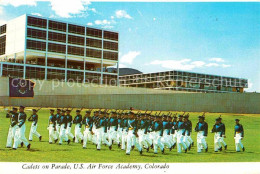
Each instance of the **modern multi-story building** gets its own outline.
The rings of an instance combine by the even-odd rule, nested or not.
[[[76,24],[30,15],[23,15],[8,22],[4,25],[0,26],[0,76],[4,76],[17,77],[27,79],[43,79],[47,80],[56,79],[67,81],[76,80],[79,82],[88,82],[102,84],[107,84],[110,80],[111,85],[119,84],[118,65],[119,36],[118,32],[104,30]],[[110,66],[116,66],[117,68],[112,72],[108,72],[106,68]]]
[[[244,92],[244,88],[248,88],[248,80],[246,79],[230,77],[220,76],[216,75],[204,74],[190,72],[180,71],[166,71],[164,72],[148,73],[144,74],[142,73],[138,74],[134,74],[124,75],[119,77],[121,86],[132,87],[139,87],[159,89],[168,90],[184,91],[197,92],[210,92],[214,93],[235,92],[240,92],[240,93]]]

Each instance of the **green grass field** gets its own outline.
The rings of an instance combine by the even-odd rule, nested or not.
[[[170,152],[167,148],[165,154],[160,154],[154,155],[151,149],[149,153],[145,152],[141,157],[136,149],[132,151],[130,156],[126,156],[124,151],[118,149],[117,145],[114,145],[111,152],[106,146],[102,146],[101,151],[97,151],[94,144],[88,144],[86,149],[82,149],[82,145],[73,143],[69,145],[48,144],[48,130],[46,129],[48,124],[49,110],[45,109],[40,110],[38,114],[39,116],[38,131],[43,137],[42,142],[39,142],[38,138],[34,136],[34,140],[31,143],[31,150],[27,151],[26,148],[18,148],[15,152],[14,150],[5,148],[7,135],[9,126],[9,119],[5,117],[6,113],[7,112],[0,108],[0,150],[1,162],[86,162],[84,163],[93,162],[101,162],[112,163],[121,162],[128,163],[126,162],[136,163],[157,162],[161,163],[165,162],[169,163],[174,162],[253,162],[260,161],[260,115],[252,114],[222,114],[223,121],[226,125],[226,134],[227,138],[225,140],[228,145],[228,149],[221,152],[215,153],[213,149],[214,143],[213,133],[209,133],[207,141],[209,148],[208,153],[204,153],[198,154],[196,151],[196,133],[192,131],[192,138],[195,143],[194,147],[187,153],[178,154],[176,148]],[[234,133],[235,117],[240,119],[245,131],[245,137],[243,141],[246,151],[239,153],[235,152],[235,146],[233,137]],[[209,132],[211,130],[216,118],[221,114],[217,113],[206,113],[206,120],[209,126]],[[190,118],[193,124],[193,129],[197,122],[197,116],[202,113],[190,113]],[[27,121],[26,124],[26,137],[28,140],[31,123]],[[31,113],[31,111],[26,111],[28,117]],[[75,117],[75,109],[71,114]],[[74,126],[71,131],[74,133]]]

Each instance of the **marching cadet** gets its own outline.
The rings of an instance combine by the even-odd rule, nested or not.
[[[208,149],[208,146],[206,142],[206,138],[208,133],[208,125],[205,121],[205,117],[203,116],[199,116],[198,119],[199,117],[199,122],[197,124],[195,128],[195,130],[197,133],[197,151],[199,154],[202,150],[204,148],[207,153]]]
[[[190,119],[189,121],[189,114],[185,115],[187,116],[187,121],[189,130],[186,130],[185,132],[185,136],[187,136],[187,140],[189,141],[192,146],[194,146],[194,143],[191,137],[192,127],[192,123]]]
[[[159,149],[160,148],[162,153],[164,153],[164,146],[161,141],[161,139],[163,135],[163,126],[160,116],[156,116],[154,121],[153,122],[152,126],[153,136],[153,144],[154,154],[157,154],[158,153],[157,149],[159,145]]]
[[[60,123],[59,125],[61,113],[61,109],[57,109],[57,114],[55,115],[56,119],[56,128],[55,133],[57,137],[59,137],[60,131]]]
[[[114,140],[116,143],[117,139],[117,135],[118,125],[117,113],[114,111],[112,111],[111,114],[110,118],[108,120],[108,135],[109,145],[111,149],[113,144]]]
[[[142,148],[144,146],[148,153],[149,150],[149,147],[147,141],[146,142],[147,137],[148,127],[149,127],[149,123],[146,117],[146,115],[147,114],[143,113],[142,112],[140,120],[138,122],[138,126],[139,128],[137,133],[139,138],[139,146]]]
[[[130,155],[130,151],[134,149],[134,144],[138,149],[140,154],[142,154],[142,150],[138,143],[136,141],[136,137],[138,137],[137,132],[137,122],[135,114],[131,111],[129,114],[129,118],[127,124],[127,140],[126,155]]]
[[[186,154],[187,151],[187,147],[185,143],[184,142],[184,137],[186,129],[185,130],[185,125],[183,121],[183,115],[179,115],[178,117],[179,119],[176,124],[177,136],[177,152],[180,153],[182,152],[182,147],[185,151]]]
[[[163,136],[161,140],[162,144],[166,145],[169,149],[171,151],[172,149],[172,145],[173,147],[172,141],[171,143],[169,136],[170,138],[170,133],[171,125],[169,121],[168,122],[168,117],[167,115],[163,115],[162,118],[163,132]]]
[[[127,137],[128,121],[129,117],[128,119],[128,115],[127,113],[123,113],[122,121],[121,122],[120,127],[122,127],[122,137],[121,150],[125,150],[126,148]]]
[[[39,110],[34,109],[31,111],[33,111],[32,115],[28,118],[28,121],[32,121],[32,123],[29,136],[29,141],[32,141],[33,139],[33,135],[37,136],[39,139],[40,142],[42,138],[42,137],[37,131],[38,121],[38,117],[37,113]]]
[[[81,143],[83,143],[83,135],[81,132],[82,123],[81,125],[82,119],[82,115],[80,114],[81,110],[76,110],[76,115],[73,120],[73,123],[76,124],[75,127],[75,137],[74,135],[75,139],[75,143],[78,143],[79,139],[81,139]]]
[[[103,116],[107,113],[103,112],[100,112],[99,116],[96,118],[95,122],[96,130],[96,134],[97,150],[100,150],[101,149],[101,145],[102,143],[109,146],[110,151],[111,149],[111,148],[108,141],[107,140],[105,136],[105,133],[107,133],[107,121],[105,117]]]
[[[99,116],[100,111],[95,111],[94,114],[93,118],[91,119],[93,119],[93,123],[92,132],[94,133],[92,137],[92,142],[97,145],[97,140],[96,142],[97,138],[96,129],[96,125],[94,124],[98,118]]]
[[[22,142],[27,148],[29,150],[31,145],[27,140],[25,136],[25,132],[26,128],[25,124],[27,115],[26,114],[24,111],[25,107],[24,106],[20,106],[19,108],[18,121],[18,125],[17,123],[18,128],[16,129],[16,133],[15,133],[13,149],[16,150],[18,146],[18,144]]]
[[[92,136],[94,133],[92,132],[93,124],[93,120],[90,115],[91,113],[91,111],[86,111],[86,115],[84,117],[82,121],[82,124],[86,125],[85,126],[84,134],[83,139],[83,149],[86,149],[88,139],[90,141],[92,140]]]
[[[117,119],[118,126],[117,133],[116,137],[117,135],[116,139],[118,146],[119,149],[121,146],[122,136],[122,132],[123,130],[121,126],[122,117],[122,113],[118,113],[117,116],[118,114]]]
[[[17,125],[18,121],[18,117],[17,108],[13,108],[11,112],[10,110],[9,116],[10,114],[10,123],[7,139],[6,148],[11,148],[12,146],[13,141],[15,134],[16,130],[18,127]]]
[[[220,139],[220,143],[224,146],[225,150],[227,149],[227,145],[225,141],[224,142],[224,138],[226,138],[225,133],[225,125],[222,121],[221,115],[219,118],[219,123],[222,124],[223,129],[223,133]]]
[[[56,118],[54,114],[54,110],[52,109],[50,109],[50,113],[49,120],[48,128],[47,128],[49,131],[49,144],[52,144],[54,139],[55,144],[58,140],[58,139],[54,131],[55,131],[56,127],[55,128],[56,122]]]
[[[173,147],[174,149],[177,143],[177,118],[176,114],[174,114],[172,124],[172,130],[171,131],[173,143]]]
[[[71,110],[67,109],[66,112],[67,122],[67,126],[66,133],[69,139],[70,136],[73,140],[73,142],[75,142],[75,138],[73,134],[71,133],[71,129],[73,122],[71,114],[70,116]]]
[[[149,148],[151,147],[152,149],[153,145],[153,141],[152,137],[153,138],[152,131],[151,127],[152,129],[152,118],[151,113],[146,113],[146,118],[148,126],[147,129],[147,134],[143,135],[145,136],[145,139],[148,144]],[[146,150],[149,151],[149,149]]]
[[[222,151],[221,138],[223,136],[224,128],[222,124],[220,124],[220,120],[221,119],[217,118],[214,126],[213,127],[211,132],[214,133],[215,133],[214,138],[214,150],[215,152]]]
[[[61,145],[64,139],[68,144],[70,144],[70,140],[67,135],[66,133],[67,125],[67,115],[66,117],[65,112],[67,111],[63,110],[62,109],[61,114],[59,121],[60,129],[59,141],[59,145]]]
[[[235,132],[234,136],[236,149],[237,152],[240,152],[240,147],[244,152],[245,150],[245,149],[241,141],[244,137],[244,130],[242,124],[239,124],[240,119],[239,121],[239,119],[235,119],[236,124],[235,127]]]
[[[191,122],[188,121],[188,115],[185,115],[184,118],[185,132],[184,136],[184,140],[183,140],[189,150],[191,149],[191,143],[188,138],[189,137],[190,137],[191,126]]]

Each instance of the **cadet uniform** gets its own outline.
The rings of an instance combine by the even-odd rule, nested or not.
[[[90,116],[91,111],[90,113],[90,111],[86,111],[86,114],[84,118],[83,119],[82,124],[86,125],[85,126],[84,134],[83,139],[83,148],[85,149],[87,145],[87,141],[89,140],[90,141],[92,140],[92,136],[93,132],[92,133],[93,124],[93,120]]]
[[[127,140],[126,155],[130,155],[131,148],[133,149],[135,144],[136,148],[137,147],[140,153],[141,154],[142,154],[142,150],[140,146],[139,147],[139,143],[136,142],[137,128],[137,120],[133,117],[135,117],[133,112],[130,112],[130,117],[127,122]]]
[[[245,149],[241,141],[244,136],[244,130],[242,125],[240,124],[239,123],[240,120],[238,119],[234,120],[236,121],[235,130],[234,136],[236,149],[237,152],[240,152],[240,147],[244,152],[245,150]]]
[[[113,147],[112,146],[113,142],[116,141],[117,141],[117,137],[118,123],[116,112],[112,112],[111,115],[111,116],[108,120],[108,134],[109,146]]]
[[[167,119],[167,115],[165,115],[164,114],[162,123],[163,127],[163,137],[161,139],[162,144],[166,145],[170,150],[171,152],[173,144],[171,140],[170,142],[170,133],[171,125],[169,121]]]
[[[128,115],[125,113],[120,125],[121,128],[122,126],[122,137],[121,150],[125,150],[126,148],[127,136],[128,122]]]
[[[184,116],[184,123],[185,129],[184,140],[183,140],[189,150],[191,149],[191,143],[189,139],[192,127],[191,123],[188,119],[188,115]]]
[[[67,111],[67,116],[66,114],[67,120],[67,127],[66,132],[67,136],[72,138],[73,140],[74,141],[75,141],[75,137],[74,136],[71,132],[72,122],[73,124],[72,116],[70,114],[71,110],[67,110],[66,113]]]
[[[178,115],[179,119],[176,124],[177,134],[177,152],[180,153],[182,152],[182,147],[185,151],[186,154],[187,151],[187,147],[185,143],[184,142],[184,137],[186,129],[185,130],[185,125],[182,119],[183,117],[183,115],[179,115],[179,117]]]
[[[81,132],[82,123],[81,125],[82,119],[82,115],[80,115],[80,110],[76,110],[77,115],[75,117],[73,121],[73,122],[75,125],[75,143],[79,143],[78,142],[80,138],[82,143],[83,143],[83,135]]]
[[[214,138],[214,150],[215,152],[222,151],[221,138],[223,136],[224,128],[222,124],[220,123],[220,119],[218,118],[217,117],[215,125],[213,127],[211,132],[214,133],[215,133]]]
[[[95,123],[98,118],[99,112],[100,111],[96,111],[94,112],[93,121],[93,125],[92,130],[93,134],[92,138],[92,142],[97,145],[97,137],[96,128],[96,124]]]
[[[29,150],[31,145],[27,140],[25,136],[26,125],[25,127],[26,117],[27,117],[25,111],[24,113],[24,108],[26,107],[20,106],[18,117],[18,128],[17,128],[15,133],[13,149],[16,150],[18,146],[21,142],[26,145],[28,150]]]
[[[208,146],[206,142],[206,138],[208,133],[208,125],[204,120],[206,119],[202,116],[199,116],[199,121],[196,126],[195,129],[195,130],[197,133],[197,152],[199,152],[199,154],[202,150],[204,148],[207,153],[208,149]]]
[[[171,136],[172,136],[173,145],[172,149],[173,148],[176,146],[177,140],[177,116],[174,116],[174,118],[172,122]]]
[[[65,114],[66,111],[64,110],[62,110],[62,113],[59,120],[60,129],[59,140],[59,145],[61,145],[64,139],[68,144],[70,143],[70,139],[68,139],[68,137],[66,133],[67,123],[67,116]]]
[[[164,153],[164,146],[161,141],[161,139],[163,135],[163,125],[161,120],[160,122],[160,116],[156,116],[156,118],[152,125],[153,137],[153,143],[154,153],[156,154],[158,153],[157,149],[159,145],[159,149],[160,148],[162,153]]]
[[[109,142],[107,140],[105,136],[105,133],[107,133],[107,121],[105,117],[104,119],[104,114],[106,113],[102,112],[101,113],[98,118],[97,118],[95,122],[96,130],[96,134],[97,150],[100,150],[101,149],[101,145],[102,143],[105,144],[109,146]]]
[[[139,138],[139,145],[142,149],[143,145],[147,150],[148,151],[149,151],[149,147],[147,141],[146,142],[148,129],[149,123],[147,119],[146,120],[146,116],[145,114],[141,114],[141,120],[139,120],[138,125],[139,128],[137,133]]]
[[[119,112],[117,119],[118,126],[117,130],[116,141],[118,145],[118,148],[120,148],[122,139],[122,132],[123,130],[121,126],[122,118],[121,119],[121,115]]]
[[[39,139],[40,142],[42,138],[42,136],[37,132],[38,120],[38,115],[36,114],[37,110],[35,109],[33,109],[33,113],[34,112],[32,116],[28,119],[28,121],[32,121],[32,123],[29,136],[29,141],[32,141],[33,139],[33,135],[37,136]]]
[[[220,137],[220,141],[223,146],[224,146],[225,150],[227,149],[227,145],[225,141],[224,142],[225,134],[225,125],[226,124],[222,123],[222,119],[223,118],[219,117],[220,120],[220,124],[222,124],[223,130],[222,136]]]
[[[50,114],[49,118],[49,122],[47,130],[48,129],[49,131],[49,144],[52,144],[54,139],[55,142],[56,143],[58,139],[54,131],[55,129],[56,122],[56,118],[54,114],[54,110],[52,108],[50,111],[51,116]]]
[[[59,109],[57,109],[57,114],[55,115],[56,119],[56,128],[55,133],[57,137],[59,137],[60,131],[60,124],[59,124],[61,113],[60,115],[61,110]]]
[[[15,134],[16,130],[18,127],[17,125],[18,121],[18,117],[17,108],[13,108],[13,111],[10,112],[10,123],[7,139],[6,148],[11,148],[12,146],[13,141]]]
[[[191,137],[192,127],[192,123],[189,119],[189,115],[185,115],[187,116],[187,120],[188,124],[187,122],[188,126],[187,124],[188,130],[185,131],[185,135],[188,142],[189,140],[189,142],[193,147],[194,143]]]

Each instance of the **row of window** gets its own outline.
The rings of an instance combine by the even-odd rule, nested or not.
[[[6,24],[1,26],[0,27],[0,35],[6,33]]]
[[[46,31],[39,30],[28,28],[27,31],[27,36],[31,38],[41,39],[46,40]],[[66,43],[66,34],[59,33],[53,32],[48,32],[48,40],[58,42]],[[84,46],[84,37],[75,36],[71,35],[68,35],[68,43],[70,44],[74,44]],[[86,46],[94,47],[98,48],[102,48],[102,41],[100,40],[88,38],[86,40]],[[117,51],[118,49],[118,43],[104,41],[104,49],[108,49]]]
[[[27,25],[46,29],[47,27],[47,20],[45,19],[37,18],[28,16]],[[49,20],[49,29],[54,30],[65,32],[66,32],[66,27],[67,29],[66,23]],[[83,26],[68,24],[68,32],[71,33],[82,35],[85,35],[85,27]],[[102,38],[102,30],[91,28],[87,27],[86,34],[88,36]],[[118,33],[108,31],[104,31],[104,38],[107,39],[118,41]]]
[[[3,67],[2,75],[4,76],[17,77],[23,77],[23,66],[15,65],[8,65],[4,64]],[[45,77],[45,68],[33,67],[26,67],[26,78],[31,79],[44,79]],[[52,69],[47,69],[47,78],[48,80],[55,79],[64,80],[65,78],[65,72],[64,70]],[[83,72],[71,71],[67,71],[67,80],[70,81],[79,82],[83,82],[84,77],[84,73]],[[101,74],[91,73],[85,73],[85,82],[90,83],[98,83],[100,82]],[[117,75],[111,75],[103,74],[103,84],[105,84],[116,85]]]
[[[6,46],[6,35],[5,35],[1,37],[0,38],[0,55],[4,55],[5,54]]]
[[[46,42],[35,41],[31,40],[27,40],[27,49],[33,49],[35,50],[46,51]],[[66,45],[62,45],[53,43],[48,43],[48,51],[51,52],[61,53],[65,54],[66,52]],[[80,47],[70,46],[68,46],[68,54],[82,56],[84,56],[84,48]],[[86,56],[89,57],[98,58],[102,58],[102,51],[100,50],[98,50],[86,48]],[[112,52],[104,51],[104,59],[117,60],[118,60],[118,53]]]

